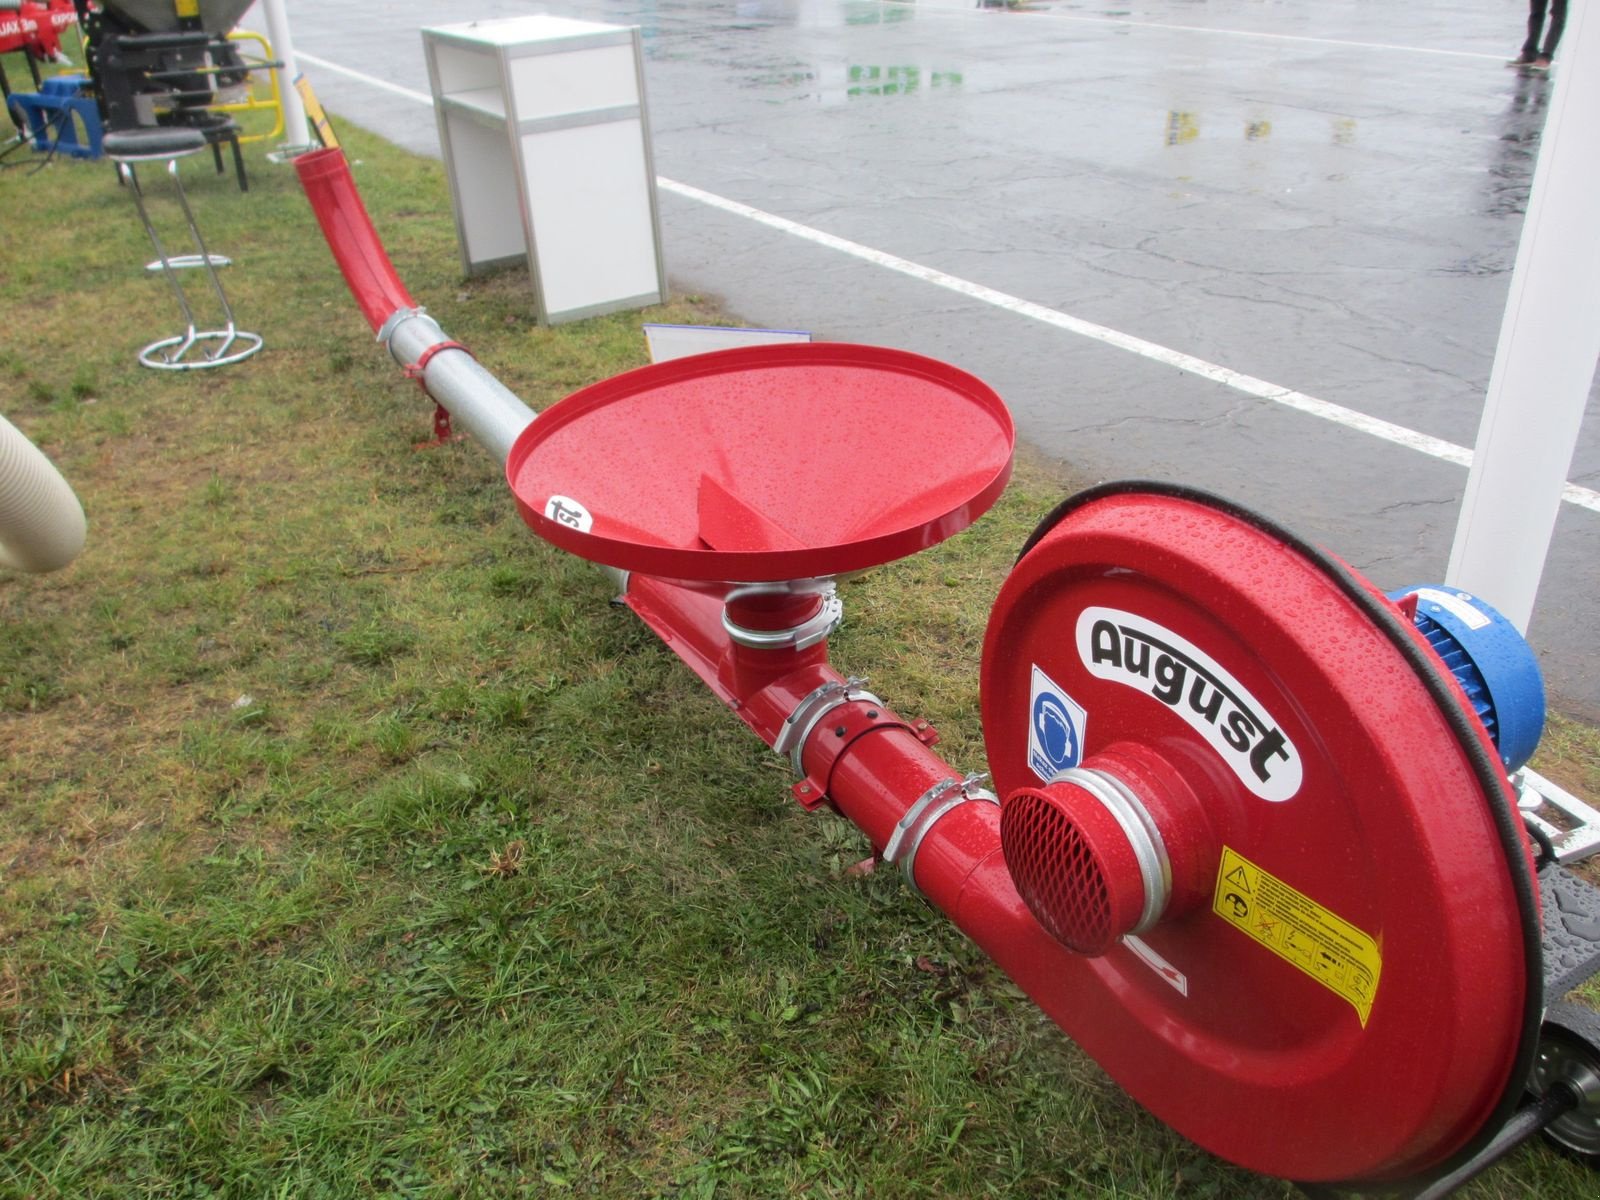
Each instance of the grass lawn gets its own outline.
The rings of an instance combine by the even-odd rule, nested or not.
[[[88,550],[55,576],[0,575],[0,1197],[719,1196],[1284,1197],[1294,1190],[1221,1164],[1142,1112],[893,872],[845,874],[870,848],[843,820],[804,814],[788,795],[788,767],[750,737],[609,592],[600,574],[536,540],[518,519],[496,463],[468,441],[420,452],[432,408],[373,343],[311,219],[293,172],[253,159],[248,195],[195,158],[183,169],[209,241],[236,261],[225,277],[242,325],[267,339],[255,360],[219,371],[172,375],[138,368],[136,349],[178,325],[132,208],[104,162],[1,170],[0,409],[49,453],[78,491],[91,521]],[[1021,540],[1071,485],[1060,466],[1027,461],[995,512],[953,542],[850,583],[834,656],[906,714],[931,718],[955,767],[982,770],[976,664],[988,606]],[[699,298],[552,330],[535,327],[521,274],[462,281],[442,168],[342,126],[366,201],[404,279],[421,302],[533,408],[645,359],[641,320],[712,323],[723,316]],[[1475,1197],[1592,1198],[1597,1177],[1536,1144],[1470,1189]],[[1589,796],[1600,792],[1600,743],[1585,726],[1558,719],[1546,772]]]

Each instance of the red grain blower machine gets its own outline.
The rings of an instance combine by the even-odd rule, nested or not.
[[[400,363],[505,464],[518,509],[541,538],[610,570],[626,602],[747,726],[793,765],[798,803],[835,809],[865,831],[878,855],[979,944],[1137,1100],[1198,1144],[1246,1168],[1324,1187],[1441,1195],[1538,1130],[1580,1155],[1600,1156],[1600,1019],[1584,1008],[1546,1005],[1600,968],[1600,893],[1565,869],[1544,832],[1530,839],[1512,780],[1540,736],[1544,700],[1533,658],[1517,632],[1480,599],[1440,586],[1386,596],[1345,565],[1257,515],[1192,489],[1139,481],[1099,487],[1066,501],[1030,537],[996,599],[985,639],[980,695],[991,782],[955,771],[932,750],[933,733],[828,665],[827,638],[842,617],[835,579],[919,551],[965,528],[995,501],[1011,473],[1013,422],[993,390],[957,368],[901,351],[826,342],[730,350],[650,366],[586,387],[535,418],[413,303],[393,273],[335,149],[297,160],[308,195],[366,317]]]

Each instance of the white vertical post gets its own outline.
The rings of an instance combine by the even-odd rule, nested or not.
[[[1595,130],[1600,127],[1600,16],[1591,4],[1572,5],[1557,65],[1527,210],[1474,456],[1446,575],[1448,582],[1488,599],[1523,631],[1527,630],[1600,349],[1600,156],[1595,150]]]
[[[304,104],[294,84],[300,73],[296,62],[290,28],[283,0],[260,0],[266,20],[267,34],[274,58],[284,64],[279,73],[284,126],[285,149],[291,151],[309,146],[312,140]]]

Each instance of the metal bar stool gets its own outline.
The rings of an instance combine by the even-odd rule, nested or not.
[[[207,149],[206,135],[199,129],[177,126],[159,126],[105,133],[102,150],[116,164],[120,176],[130,186],[141,220],[158,256],[151,269],[159,268],[167,278],[186,320],[185,332],[154,342],[140,350],[139,361],[147,367],[169,370],[203,369],[238,362],[258,352],[263,342],[259,335],[239,330],[216,268],[229,260],[208,252],[178,176],[177,159]],[[198,254],[169,257],[148,214],[135,165],[148,162],[164,162]],[[221,306],[225,328],[200,331],[177,271],[185,266],[203,269]],[[197,348],[198,356],[188,357]]]

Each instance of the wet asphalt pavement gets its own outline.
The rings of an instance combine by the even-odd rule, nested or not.
[[[1013,407],[1023,439],[1092,478],[1161,477],[1208,489],[1250,506],[1338,553],[1386,588],[1442,578],[1467,472],[1462,466],[1218,381],[1229,371],[1465,448],[1474,444],[1551,82],[1505,68],[1522,35],[1520,6],[1457,0],[1403,7],[1360,0],[1157,0],[1120,7],[1044,0],[1023,12],[944,0],[881,4],[864,0],[554,0],[548,3],[288,2],[300,63],[330,111],[425,154],[439,153],[418,29],[429,25],[539,11],[642,28],[665,257],[675,289],[716,295],[749,324],[811,329],[822,337],[897,346],[946,359],[987,379]],[[1591,631],[1600,609],[1600,511],[1564,503],[1530,633],[1560,707],[1600,717],[1600,660]],[[1593,393],[1569,480],[1600,489],[1600,405]],[[784,231],[688,194],[694,188],[804,226]],[[1152,345],[1226,370],[1203,377],[1146,348]],[[866,256],[817,243],[804,229],[848,239]],[[1133,350],[1107,342],[1096,329],[1141,339]]]

